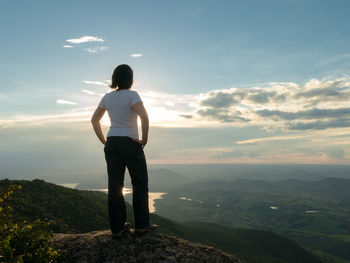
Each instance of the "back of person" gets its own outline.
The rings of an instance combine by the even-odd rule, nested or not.
[[[122,64],[116,67],[112,75],[110,87],[114,90],[104,95],[100,102],[91,119],[94,130],[97,136],[104,145],[104,152],[107,165],[108,183],[108,211],[112,238],[120,238],[124,233],[128,233],[130,229],[130,224],[126,222],[127,214],[123,191],[125,170],[128,168],[133,188],[133,206],[135,222],[135,234],[142,234],[152,230],[156,230],[157,226],[150,223],[148,201],[148,175],[146,159],[143,149],[147,143],[148,139],[149,121],[147,112],[143,105],[141,98],[136,91],[130,90],[133,83],[133,72],[130,66]],[[106,111],[108,112],[110,118],[111,124],[106,140],[101,127],[100,121]],[[137,121],[137,116],[141,117],[142,139],[139,141]]]
[[[137,123],[138,114],[130,108],[136,103],[141,101],[141,99],[137,92],[129,89],[122,89],[120,90],[116,90],[106,94],[104,96],[99,104],[99,107],[106,109],[108,113],[110,118],[111,124],[107,137],[116,136],[126,136],[130,137],[134,139],[139,139]]]

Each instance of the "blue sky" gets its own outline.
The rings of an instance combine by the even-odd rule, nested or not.
[[[0,18],[0,126],[2,162],[8,165],[9,152],[21,160],[29,154],[56,166],[66,158],[71,159],[83,149],[87,157],[104,166],[100,147],[91,129],[89,120],[102,95],[110,90],[106,85],[115,66],[124,63],[130,64],[135,71],[135,84],[132,88],[140,93],[149,112],[151,120],[150,144],[145,149],[150,163],[334,163],[349,164],[350,156],[349,138],[350,132],[349,106],[350,92],[350,34],[349,1],[255,1],[6,1],[1,1]],[[27,165],[36,166],[39,161],[31,160]],[[46,153],[53,150],[58,154],[51,157]],[[104,118],[104,129],[108,129],[108,120]]]

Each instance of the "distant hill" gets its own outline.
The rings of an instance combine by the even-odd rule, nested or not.
[[[350,179],[350,165],[336,165],[314,164],[175,164],[171,165],[171,164],[162,165],[158,164],[159,165],[149,165],[153,168],[160,168],[160,167],[172,170],[183,175],[190,177],[197,181],[200,180],[204,180],[208,181],[214,179],[224,181],[231,181],[235,179],[248,179],[272,181],[291,179],[305,180],[312,181],[319,180],[324,178],[333,177]]]
[[[171,191],[160,200],[156,200],[155,205],[157,213],[181,223],[192,221],[215,223],[229,227],[250,228],[255,229],[270,230],[296,242],[331,262],[342,263],[350,263],[350,180],[339,178],[326,178],[318,181],[286,180],[272,182],[257,180],[240,179],[229,182],[223,181],[203,181],[188,185],[175,191]]]
[[[169,190],[194,182],[194,180],[190,178],[177,173],[168,169],[161,168],[159,169],[148,169],[149,183],[149,187],[152,192],[166,192]],[[85,180],[85,181],[81,179],[81,181],[76,188],[81,190],[86,189],[100,189],[107,188],[107,180],[106,176],[102,177],[98,177],[94,179]],[[130,177],[127,170],[126,172],[125,181],[125,187],[131,187]]]
[[[210,181],[202,181],[191,184],[185,186],[184,189],[212,190],[229,191],[238,191],[249,192],[264,193],[272,195],[278,195],[299,196],[303,194],[307,194],[316,195],[322,197],[328,197],[346,199],[350,200],[350,179],[336,178],[327,178],[316,181],[307,181],[292,179],[283,180],[272,182],[260,180],[246,179],[238,179],[230,182],[214,180]]]
[[[66,233],[83,233],[98,230],[104,230],[109,228],[108,224],[107,207],[107,196],[105,193],[72,189],[50,183],[37,179],[31,181],[23,180],[6,180],[0,180],[0,191],[4,189],[11,184],[19,184],[23,186],[23,189],[16,192],[9,202],[14,206],[15,219],[20,221],[25,219],[48,218],[52,224],[52,227],[55,232]],[[151,214],[151,221],[160,226],[160,232],[176,236],[197,242],[210,245],[236,255],[244,261],[251,263],[271,263],[275,262],[284,263],[293,263],[297,262],[302,263],[321,263],[321,261],[298,245],[289,240],[271,232],[228,228],[213,224],[197,223],[180,224],[155,214]],[[128,220],[133,224],[131,207],[128,203],[127,207],[128,213]]]
[[[248,229],[243,229],[231,228],[209,223],[197,222],[193,222],[189,223],[184,223],[185,226],[190,227],[195,237],[193,240],[206,240],[206,243],[220,249],[234,254],[248,262],[257,262],[282,263],[293,262],[304,263],[321,262],[320,259],[305,250],[294,242],[270,231],[263,231]]]

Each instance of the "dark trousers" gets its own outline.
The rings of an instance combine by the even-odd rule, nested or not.
[[[108,209],[111,232],[118,232],[124,225],[126,221],[127,215],[124,197],[122,191],[124,184],[125,167],[127,167],[130,175],[133,188],[133,196],[132,200],[135,222],[135,228],[141,228],[146,227],[149,223],[148,192],[148,176],[145,156],[141,145],[137,142],[133,141],[130,137],[124,136],[110,136],[107,139],[104,149],[108,175]]]

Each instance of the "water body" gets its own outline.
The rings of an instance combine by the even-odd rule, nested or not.
[[[156,209],[154,205],[156,199],[162,199],[165,194],[168,194],[164,192],[149,192],[149,209],[150,213],[152,213],[156,212]],[[132,189],[130,188],[123,188],[123,194],[129,202],[131,199]],[[107,193],[108,193],[108,189],[89,189],[87,190],[101,191]]]
[[[156,209],[154,205],[155,204],[155,200],[162,199],[165,194],[168,194],[164,192],[149,192],[149,209],[150,213],[152,213],[156,212]],[[126,198],[127,199],[131,201],[132,188],[123,188],[123,194]],[[65,187],[66,187],[75,189],[78,184],[79,183],[67,183],[65,184],[58,184]],[[108,193],[108,189],[84,189],[86,190],[99,191],[103,192]]]
[[[185,197],[181,197],[178,199],[192,202],[193,201],[194,202],[203,203],[203,201],[199,200],[197,200]]]

